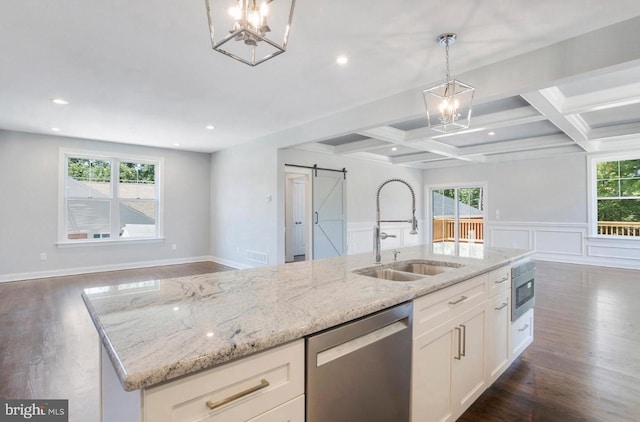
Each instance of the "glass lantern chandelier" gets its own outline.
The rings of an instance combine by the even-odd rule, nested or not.
[[[457,35],[453,33],[442,34],[438,38],[438,43],[445,46],[446,52],[446,82],[423,91],[423,95],[427,112],[427,118],[430,129],[440,132],[445,133],[468,128],[470,121],[472,108],[472,104],[475,88],[469,85],[451,78],[450,74],[449,55],[449,46],[456,41]]]
[[[212,48],[217,51],[251,66],[255,66],[285,52],[287,45],[295,4],[295,0],[264,0],[260,2],[253,0],[205,0],[207,9]]]

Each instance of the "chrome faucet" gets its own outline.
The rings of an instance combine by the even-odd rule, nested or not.
[[[411,224],[412,228],[410,232],[411,235],[416,235],[418,227],[417,220],[415,216],[416,207],[415,202],[415,194],[413,188],[404,180],[397,178],[392,178],[382,183],[377,190],[376,199],[376,224],[373,229],[374,245],[374,252],[375,262],[378,263],[381,261],[380,248],[380,240],[390,237],[396,238],[396,235],[388,235],[385,233],[380,231],[380,222],[406,222]],[[405,184],[410,190],[412,197],[412,218],[405,220],[380,220],[380,193],[383,187],[391,182],[399,182]]]

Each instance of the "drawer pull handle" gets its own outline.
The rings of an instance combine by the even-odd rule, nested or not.
[[[530,325],[526,324],[520,329],[517,330],[520,332],[522,332],[528,329],[530,327],[528,326]]]
[[[210,401],[206,401],[206,406],[211,410],[213,410],[224,405],[257,391],[265,388],[270,385],[266,379],[262,379],[259,385],[251,387],[245,390],[228,397],[219,401],[215,402]]]
[[[461,296],[458,300],[454,301],[449,301],[448,303],[451,305],[455,305],[462,302],[467,299],[469,299],[465,296]]]
[[[508,277],[505,277],[500,280],[497,280],[493,282],[496,284],[500,284],[508,280]]]
[[[496,310],[501,310],[505,308],[505,307],[509,305],[508,304],[507,302],[504,302],[498,307],[493,308]]]

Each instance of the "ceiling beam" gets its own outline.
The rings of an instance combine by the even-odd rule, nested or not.
[[[640,84],[635,83],[617,87],[564,98],[560,111],[565,114],[576,114],[607,109],[617,107],[640,103]]]
[[[522,97],[534,107],[551,122],[561,130],[585,151],[590,152],[596,151],[597,147],[590,143],[587,135],[589,128],[579,115],[564,116],[561,112],[563,97],[558,89],[554,87],[522,94]]]

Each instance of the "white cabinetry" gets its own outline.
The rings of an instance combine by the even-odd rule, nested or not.
[[[511,324],[510,343],[510,363],[516,358],[533,342],[534,322],[534,308],[530,309],[515,321]]]
[[[455,421],[508,367],[513,361],[533,341],[533,308],[516,321],[511,322],[511,267],[507,265],[482,275],[414,300],[412,375],[412,393],[411,412],[412,422],[438,422]]]
[[[489,300],[487,308],[487,358],[486,362],[487,370],[488,383],[491,384],[504,372],[510,363],[509,342],[509,336],[511,324],[510,318],[511,308],[511,289],[507,289]]]
[[[485,384],[484,366],[486,295],[486,274],[430,295],[425,296],[414,301],[414,327],[412,381],[412,422],[435,421],[454,421],[483,392]]]
[[[103,422],[141,421],[148,422],[227,422],[240,421],[263,422],[304,422],[304,341],[300,340],[295,342],[285,345],[170,382],[135,393],[125,393],[120,385],[104,385],[109,378],[105,371],[112,370],[111,361],[103,362]],[[120,407],[126,396],[128,401],[137,397],[138,405],[129,406],[130,410],[128,414],[119,413],[115,416],[110,408]]]

